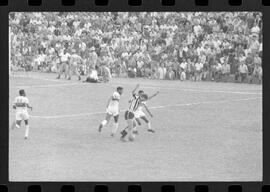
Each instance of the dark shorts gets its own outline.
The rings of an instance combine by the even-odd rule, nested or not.
[[[86,81],[85,82],[93,83],[97,83],[98,81],[98,80],[90,78],[91,77],[87,77]]]
[[[129,111],[126,111],[125,114],[125,120],[133,119],[134,117],[134,113]]]

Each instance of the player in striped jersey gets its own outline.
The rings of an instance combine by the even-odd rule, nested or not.
[[[135,115],[136,122],[138,126],[141,126],[141,123],[140,119],[142,119],[147,125],[147,130],[150,132],[154,133],[155,131],[151,128],[151,124],[147,117],[146,118],[146,114],[143,111],[144,108],[150,116],[153,117],[153,116],[148,108],[146,104],[146,101],[142,102],[141,103],[137,110],[136,110],[134,115]],[[159,91],[156,92],[156,93],[151,96],[148,97],[148,101],[159,94]],[[134,133],[136,134],[138,133],[137,128],[135,125],[134,129]],[[144,94],[144,91],[142,90],[141,89],[138,93],[139,95]]]
[[[129,108],[128,109],[125,113],[125,120],[127,121],[128,127],[128,128],[123,130],[121,133],[122,134],[121,139],[122,141],[126,141],[125,139],[126,135],[130,141],[133,141],[135,136],[133,134],[133,128],[135,121],[135,116],[134,114],[136,110],[137,110],[141,103],[142,102],[146,101],[148,98],[149,97],[145,94],[138,95],[134,93],[136,92],[136,91],[139,86],[138,84],[134,90],[133,89],[132,96],[133,96],[130,102]]]
[[[19,96],[15,98],[13,105],[13,108],[16,109],[16,122],[13,123],[12,128],[13,130],[16,126],[16,128],[20,128],[21,127],[21,123],[22,119],[24,121],[26,130],[25,131],[25,139],[29,138],[28,137],[29,131],[29,118],[28,109],[31,109],[32,111],[32,107],[30,105],[29,107],[29,102],[28,98],[27,98],[24,90],[19,90]]]
[[[141,119],[147,123],[147,129],[148,131],[153,133],[155,132],[154,129],[151,128],[151,124],[143,110],[144,108],[150,116],[153,117],[152,113],[151,113],[146,104],[146,101],[142,101],[138,108],[134,113],[135,118],[136,122],[133,123],[133,132],[134,134],[138,134],[137,128],[137,124],[139,126],[141,126],[141,122],[140,119]],[[151,96],[148,97],[148,101],[159,94],[159,91],[156,92],[156,93]],[[145,91],[141,90],[139,92],[138,90],[138,95],[141,95],[145,93],[143,92]],[[129,127],[124,128],[126,129]]]

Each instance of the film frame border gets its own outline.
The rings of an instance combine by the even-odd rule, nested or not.
[[[128,191],[133,192],[146,191],[162,191],[166,192],[181,191],[194,192],[218,191],[239,192],[237,191],[250,192],[259,191],[266,192],[270,191],[270,157],[268,153],[270,144],[270,130],[266,128],[270,126],[270,121],[268,117],[270,117],[270,101],[266,99],[270,97],[270,81],[267,74],[270,74],[270,66],[266,64],[270,62],[270,55],[266,53],[270,48],[270,36],[266,36],[270,33],[270,29],[269,25],[270,21],[270,2],[266,0],[242,0],[242,5],[229,6],[233,0],[207,0],[207,5],[203,4],[195,5],[200,0],[174,0],[174,6],[163,6],[162,0],[142,0],[141,6],[130,6],[127,0],[109,0],[106,6],[100,5],[96,5],[95,0],[74,0],[74,6],[62,5],[63,0],[41,0],[40,6],[29,6],[28,4],[32,0],[0,0],[4,1],[4,5],[0,5],[0,21],[1,25],[0,30],[0,55],[1,61],[0,69],[1,73],[0,77],[1,93],[1,98],[8,101],[8,91],[9,87],[8,66],[8,19],[9,12],[57,11],[68,12],[76,11],[80,12],[84,11],[89,12],[120,11],[128,11],[132,12],[143,11],[182,11],[186,12],[191,11],[212,11],[216,12],[223,11],[255,11],[262,12],[263,22],[263,117],[263,182],[180,182],[101,182],[96,183],[94,182],[8,182],[8,129],[5,128],[8,126],[8,102],[0,102],[0,107],[2,114],[0,117],[0,147],[1,151],[0,162],[0,191],[40,191],[69,191],[116,191],[123,192]]]

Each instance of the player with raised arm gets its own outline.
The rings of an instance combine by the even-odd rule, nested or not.
[[[111,136],[113,137],[117,131],[118,129],[119,123],[118,125],[119,113],[119,106],[120,96],[122,95],[123,91],[123,87],[117,87],[116,91],[115,91],[109,99],[106,106],[106,116],[104,120],[101,123],[98,130],[99,130],[100,133],[102,129],[105,125],[107,125],[109,121],[112,116],[114,117],[114,128],[112,130]]]
[[[122,135],[120,139],[123,141],[126,141],[126,135],[130,141],[133,141],[135,137],[135,136],[133,133],[133,129],[135,122],[135,118],[134,113],[138,108],[141,103],[142,102],[147,100],[148,98],[149,97],[145,94],[140,95],[136,94],[135,93],[139,86],[139,83],[134,90],[132,92],[132,98],[130,102],[129,108],[128,109],[125,113],[125,120],[127,121],[128,127],[128,128],[123,130],[121,133],[121,135]]]
[[[143,110],[144,108],[150,116],[153,117],[152,113],[151,113],[146,104],[146,101],[145,101],[141,103],[137,110],[136,109],[134,116],[135,114],[136,123],[137,121],[138,126],[141,126],[140,118],[141,119],[147,124],[147,129],[148,131],[153,133],[155,132],[151,127],[150,119],[149,121],[145,114]],[[147,100],[151,100],[151,99],[159,94],[159,91],[158,91],[151,96],[147,98],[149,99]],[[134,127],[134,133],[136,134],[138,133],[137,128],[138,127]],[[140,90],[138,93],[139,95],[144,94],[144,91]]]
[[[133,132],[134,134],[138,134],[137,125],[140,126],[141,126],[141,122],[140,119],[144,120],[147,124],[148,129],[146,129],[150,132],[154,133],[155,131],[151,128],[151,124],[150,122],[143,111],[144,108],[150,116],[153,117],[152,113],[151,113],[146,104],[146,101],[143,102],[142,101],[138,108],[134,113],[136,122],[133,123]],[[148,101],[159,94],[159,91],[156,92],[156,93],[149,97],[148,96]],[[138,90],[138,95],[141,95],[145,93],[143,92],[145,91],[141,90],[139,92]],[[124,128],[126,129],[129,127]]]
[[[12,129],[14,129],[14,127],[19,128],[21,127],[21,121],[23,120],[25,124],[25,139],[27,139],[29,134],[29,118],[28,109],[34,109],[30,106],[29,105],[29,101],[24,90],[22,89],[23,90],[19,90],[19,96],[16,97],[13,104],[13,108],[16,109],[16,122],[12,125]]]

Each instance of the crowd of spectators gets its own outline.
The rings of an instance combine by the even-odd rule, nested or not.
[[[81,74],[87,73],[87,68],[94,65],[96,69],[106,66],[114,77],[140,77],[158,79],[204,81],[218,81],[255,82],[261,83],[262,77],[262,22],[261,13],[257,12],[154,12],[78,12],[74,13],[58,12],[30,13],[21,12],[19,13],[10,13],[10,64],[11,70],[30,70],[52,72],[57,72],[61,59],[62,52],[75,56],[79,64],[79,70]],[[93,60],[93,51],[96,56]]]

